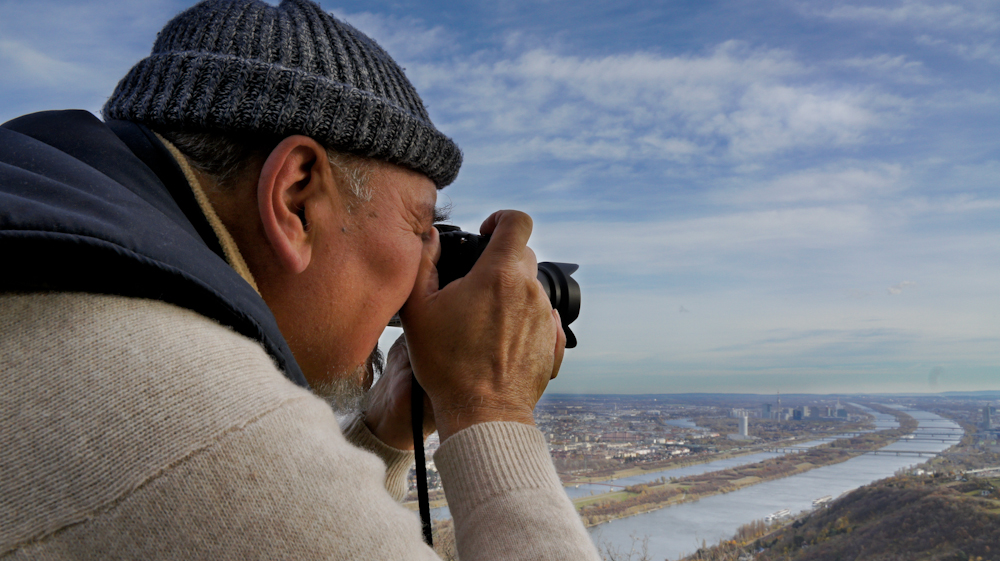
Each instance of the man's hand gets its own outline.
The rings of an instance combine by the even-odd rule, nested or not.
[[[407,337],[410,359],[417,378],[430,398],[442,441],[463,428],[487,421],[513,421],[534,425],[533,409],[548,383],[557,374],[567,340],[557,312],[553,310],[536,276],[537,264],[533,251],[526,246],[533,223],[527,214],[510,210],[493,213],[482,225],[480,233],[492,235],[489,245],[469,273],[439,290],[435,264],[437,256],[433,250],[426,250],[414,290],[400,314]]]
[[[364,421],[370,431],[385,444],[401,450],[412,450],[414,446],[411,419],[412,369],[410,365],[405,335],[401,335],[389,349],[383,374],[369,392],[369,405],[365,413]],[[433,411],[430,403],[425,394],[424,401],[423,434],[425,438],[436,430]]]

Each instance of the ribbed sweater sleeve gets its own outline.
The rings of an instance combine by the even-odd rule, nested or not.
[[[450,510],[453,514],[459,558],[466,559],[527,560],[531,559],[576,560],[599,559],[595,548],[557,476],[542,434],[536,428],[518,423],[484,423],[466,429],[446,440],[435,454],[434,459],[442,478]]]
[[[414,452],[401,450],[387,445],[377,438],[368,428],[360,415],[353,415],[341,421],[341,429],[347,441],[356,446],[373,453],[381,459],[385,465],[385,489],[398,502],[402,502],[407,493],[407,477],[410,469],[414,462]]]

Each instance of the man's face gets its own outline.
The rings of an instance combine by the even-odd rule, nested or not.
[[[437,191],[433,183],[422,174],[391,165],[379,165],[369,182],[373,196],[371,201],[360,202],[333,186],[325,204],[319,206],[308,226],[315,239],[310,265],[296,281],[307,301],[298,302],[279,317],[279,323],[309,382],[316,386],[338,379],[352,379],[362,385],[371,385],[363,367],[390,318],[402,307],[413,288],[425,246],[436,242],[432,232]]]

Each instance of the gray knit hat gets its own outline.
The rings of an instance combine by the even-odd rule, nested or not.
[[[103,109],[103,117],[190,130],[244,131],[280,135],[304,134],[333,149],[394,163],[423,173],[440,188],[455,180],[463,157],[457,145],[434,127],[415,89],[392,58],[370,38],[306,0],[283,0],[277,8],[259,0],[206,0],[178,15],[159,33],[150,56],[137,63],[121,81]]]

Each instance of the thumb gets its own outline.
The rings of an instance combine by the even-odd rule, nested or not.
[[[429,241],[424,244],[419,267],[412,291],[401,313],[401,318],[406,315],[406,310],[414,305],[418,306],[430,296],[439,290],[439,278],[436,264],[440,257],[441,249],[437,228],[432,228]]]

